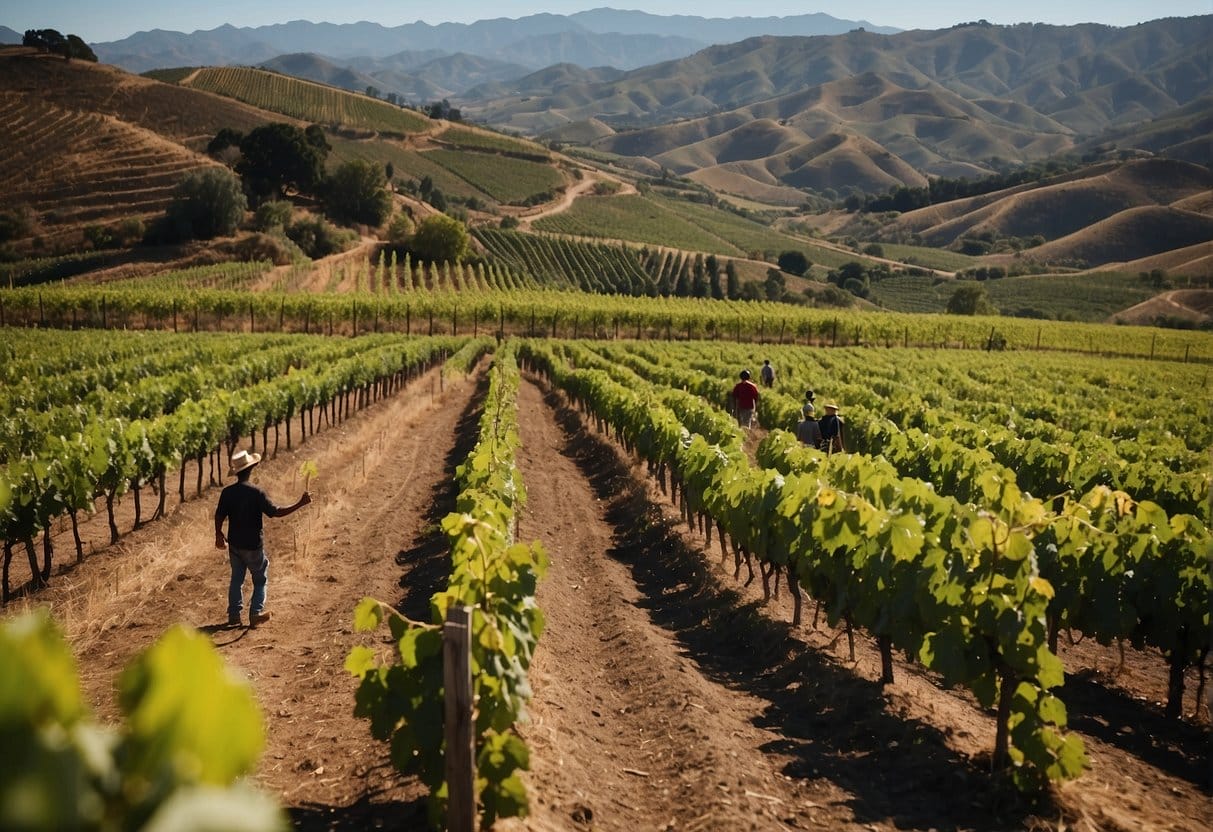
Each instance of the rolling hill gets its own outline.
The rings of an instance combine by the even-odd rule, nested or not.
[[[645,66],[610,82],[593,83],[529,102],[529,108],[511,100],[478,102],[478,110],[489,122],[509,124],[510,119],[528,111],[553,110],[572,121],[604,112],[613,125],[638,125],[739,107],[870,72],[906,89],[922,89],[931,81],[970,101],[995,100],[997,108],[1019,104],[1073,131],[1091,134],[1115,123],[1127,124],[1164,113],[1207,93],[1209,86],[1208,44],[1213,37],[1213,16],[1159,20],[1126,29],[1092,24],[1073,26],[968,24],[944,30],[916,30],[887,36],[859,30],[832,37],[760,37],[705,49],[687,58]]]
[[[819,190],[853,187],[868,192],[882,192],[893,186],[923,186],[926,176],[963,177],[982,173],[979,161],[995,157],[1020,160],[1049,155],[1072,145],[1071,131],[1044,116],[1020,113],[1021,107],[1011,104],[1000,113],[966,100],[937,84],[929,83],[920,89],[909,89],[869,72],[726,112],[642,130],[620,132],[594,140],[592,147],[620,155],[650,158],[676,172],[706,182],[718,166],[736,176],[753,177],[758,183]]]
[[[1041,262],[1071,262],[1091,265],[1136,260],[1213,241],[1213,217],[1169,207],[1157,206],[1141,206],[1128,209],[1073,233],[1031,250],[1025,256]]]
[[[545,88],[522,79],[503,97],[503,87],[476,88],[463,103],[464,114],[534,134],[592,134],[592,149],[654,163],[741,195],[796,204],[790,189],[855,188],[869,192],[918,183],[926,176],[967,177],[1073,150],[1093,154],[1131,146],[1201,162],[1209,153],[1208,128],[1213,121],[1213,102],[1206,93],[1213,81],[1208,45],[1213,39],[1213,16],[1153,21],[1132,27],[967,24],[940,31],[913,31],[884,36],[859,30],[832,37],[761,37],[703,50],[691,56],[600,79],[567,77]],[[604,124],[615,133],[573,127],[584,123]],[[845,146],[843,159],[814,157],[814,151],[835,153]]]
[[[1081,231],[1130,210],[1141,208],[1171,208],[1184,214],[1200,215],[1198,207],[1213,187],[1213,172],[1203,167],[1166,159],[1150,159],[1090,166],[1068,174],[975,197],[947,202],[902,214],[884,230],[887,235],[913,234],[929,245],[948,246],[964,237],[990,233],[997,237],[1030,237],[1039,235],[1050,241]],[[1121,256],[1096,257],[1096,262],[1128,260],[1147,255]],[[1195,201],[1183,208],[1187,200]]]

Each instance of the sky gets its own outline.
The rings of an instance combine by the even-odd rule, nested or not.
[[[168,0],[0,0],[0,24],[16,30],[51,28],[95,43],[121,39],[140,30],[163,29],[185,32],[212,29],[227,23],[242,27],[303,20],[338,23],[366,20],[392,26],[421,20],[431,24],[503,17],[515,18],[542,12],[569,14],[594,7],[637,8],[655,14],[693,14],[706,17],[777,16],[822,12],[841,18],[907,29],[934,29],[983,18],[994,23],[1041,22],[1059,24],[1094,22],[1123,26],[1163,17],[1213,14],[1213,0],[1017,0],[924,0],[916,3],[903,0],[753,0],[743,5],[734,0],[601,0],[543,0],[507,3],[490,0],[446,0],[440,3],[403,0],[209,0],[179,3]]]

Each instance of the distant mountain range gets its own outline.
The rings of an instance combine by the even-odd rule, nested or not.
[[[763,37],[705,49],[695,55],[604,78],[583,70],[551,68],[504,85],[497,83],[469,91],[461,105],[466,116],[551,140],[577,142],[630,159],[646,171],[656,164],[716,188],[759,199],[795,202],[799,189],[827,190],[850,186],[876,193],[898,185],[921,186],[927,176],[966,177],[1072,150],[1085,153],[1131,146],[1202,164],[1213,162],[1213,144],[1207,140],[1211,113],[1213,16],[1159,20],[1131,27],[966,24],[945,30],[916,30],[888,36],[859,31],[831,37]]]
[[[0,26],[0,44],[21,44],[23,35],[5,26]]]
[[[537,14],[514,19],[508,18],[432,25],[421,22],[392,27],[366,22],[350,24],[314,23],[302,20],[266,26],[239,28],[229,25],[189,34],[159,30],[138,33],[118,41],[91,44],[100,60],[136,72],[175,66],[259,64],[285,54],[314,53],[339,60],[388,57],[402,52],[434,50],[449,54],[460,53],[516,64],[533,71],[562,61],[584,67],[609,65],[623,70],[690,55],[706,46],[766,34],[801,35],[838,34],[862,27],[870,31],[890,33],[898,30],[861,21],[842,20],[820,13],[777,18],[705,18],[685,15],[667,16],[602,8],[570,15]]]

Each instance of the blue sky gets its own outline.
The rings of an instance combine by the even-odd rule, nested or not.
[[[138,31],[158,28],[189,32],[230,23],[237,26],[253,26],[303,19],[338,23],[368,20],[390,26],[422,20],[431,24],[446,21],[466,22],[493,17],[519,17],[539,12],[568,14],[593,7],[638,8],[657,14],[691,13],[708,17],[788,15],[819,11],[844,19],[865,19],[873,23],[908,28],[942,28],[956,23],[984,18],[996,23],[1039,22],[1062,24],[1085,22],[1129,25],[1161,17],[1213,14],[1213,0],[1065,0],[1021,0],[1014,2],[983,0],[927,0],[917,3],[900,0],[753,0],[743,5],[734,0],[642,0],[545,0],[507,3],[482,0],[447,0],[441,3],[373,0],[207,0],[176,3],[169,0],[120,0],[116,2],[85,0],[0,0],[0,24],[21,32],[31,28],[54,28],[94,43],[119,39]]]

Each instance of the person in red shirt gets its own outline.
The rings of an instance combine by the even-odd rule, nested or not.
[[[750,380],[750,374],[747,369],[740,372],[740,382],[734,386],[731,395],[740,427],[747,428],[752,427],[756,406],[760,395],[758,387]]]

